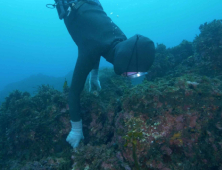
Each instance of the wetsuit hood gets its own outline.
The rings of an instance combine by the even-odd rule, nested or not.
[[[155,55],[155,47],[153,41],[146,37],[141,35],[134,35],[134,36],[124,41],[118,43],[115,47],[114,62],[113,61],[114,69],[115,73],[119,75],[120,75],[125,72],[147,72],[149,68],[150,68],[154,61]]]

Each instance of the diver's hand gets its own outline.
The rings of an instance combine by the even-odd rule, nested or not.
[[[89,83],[89,92],[96,90],[96,91],[100,91],[101,89],[100,80],[99,82],[98,73],[98,69],[93,69],[90,74]]]
[[[80,122],[75,122],[71,121],[71,125],[72,127],[70,132],[67,138],[66,139],[67,142],[74,148],[78,147],[79,143],[81,139],[84,139],[82,128],[82,120],[78,121]]]

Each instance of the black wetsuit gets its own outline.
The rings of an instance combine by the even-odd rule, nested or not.
[[[86,2],[77,10],[72,10],[69,16],[64,19],[67,28],[72,38],[78,47],[78,57],[74,71],[71,85],[70,89],[69,102],[69,109],[72,121],[78,121],[81,119],[80,114],[80,95],[84,87],[85,82],[88,75],[92,69],[98,68],[99,64],[100,57],[102,56],[111,63],[113,63],[113,50],[116,44],[127,39],[123,32],[112,21],[103,10],[103,8],[95,3]]]

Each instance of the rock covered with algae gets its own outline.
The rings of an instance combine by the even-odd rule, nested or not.
[[[222,138],[222,71],[220,65],[221,54],[220,39],[215,35],[220,35],[222,30],[221,21],[217,20],[200,26],[201,34],[195,38],[194,42],[184,41],[176,47],[168,49],[162,44],[157,45],[156,61],[143,83],[133,87],[128,80],[117,76],[109,69],[103,69],[100,73],[100,80],[102,89],[97,96],[84,90],[81,97],[81,107],[83,123],[83,130],[85,138],[74,151],[65,140],[70,130],[69,115],[69,109],[67,103],[68,86],[63,93],[55,90],[51,87],[45,85],[41,86],[35,96],[17,91],[12,92],[6,99],[0,110],[0,166],[4,169],[38,169],[43,170],[48,169],[99,170],[177,170],[186,169],[197,170],[222,169]]]

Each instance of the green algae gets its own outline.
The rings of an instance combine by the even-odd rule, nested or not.
[[[195,54],[192,52],[190,42],[183,41],[177,48],[168,49],[162,44],[157,46],[157,60],[144,82],[136,86],[132,86],[129,80],[116,76],[111,69],[105,69],[100,71],[100,78],[102,89],[97,97],[87,91],[87,83],[84,91],[81,95],[81,103],[84,134],[85,138],[75,153],[65,140],[70,128],[67,104],[67,92],[61,93],[46,85],[40,86],[35,96],[31,96],[27,93],[15,91],[10,94],[2,105],[0,111],[0,166],[10,168],[14,161],[20,162],[16,168],[29,168],[42,165],[46,168],[50,166],[59,169],[70,169],[72,163],[76,168],[103,169],[111,167],[116,170],[129,169],[158,169],[157,165],[172,169],[211,169],[221,167],[221,148],[222,144],[221,137],[221,116],[222,107],[221,98],[222,84],[221,71],[213,57],[217,53],[206,47],[215,25],[220,31],[220,24],[214,20],[213,24],[205,24],[200,36],[195,40],[201,49],[213,56],[204,59],[194,45]],[[173,138],[175,134],[181,134],[180,138]],[[218,49],[215,39],[214,48]],[[204,47],[200,44],[204,39]],[[162,146],[168,149],[163,150]],[[210,34],[205,33],[210,30]],[[74,159],[69,158],[73,155]],[[51,164],[57,162],[60,164]]]

